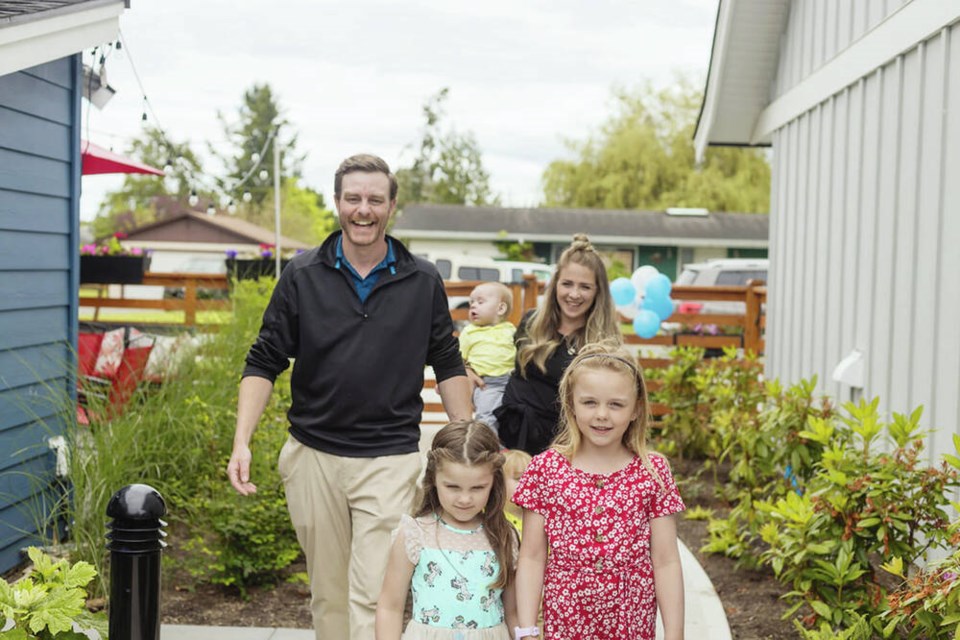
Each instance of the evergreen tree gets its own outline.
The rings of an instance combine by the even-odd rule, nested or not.
[[[489,174],[483,166],[482,157],[477,140],[472,132],[461,134],[454,130],[444,131],[440,125],[444,115],[443,105],[449,94],[449,88],[443,88],[422,106],[425,123],[418,153],[411,166],[399,169],[397,175],[399,186],[398,207],[402,208],[407,203],[416,202],[481,205],[497,203],[498,199],[492,192],[489,185]]]

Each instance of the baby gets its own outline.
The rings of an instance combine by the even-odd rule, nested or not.
[[[464,328],[459,337],[461,351],[469,378],[474,387],[473,398],[476,420],[485,423],[497,433],[498,423],[492,412],[500,405],[506,384],[513,369],[516,355],[514,340],[515,326],[506,319],[512,308],[512,292],[506,285],[496,282],[485,282],[475,287],[470,295],[469,319],[471,324]]]

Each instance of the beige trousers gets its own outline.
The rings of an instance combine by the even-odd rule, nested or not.
[[[311,611],[317,640],[369,640],[373,638],[375,611],[391,544],[391,531],[397,527],[401,514],[409,512],[422,462],[419,453],[369,458],[353,458],[332,455],[315,450],[290,437],[280,452],[278,466],[285,488],[289,512],[300,544],[305,554],[311,589]]]

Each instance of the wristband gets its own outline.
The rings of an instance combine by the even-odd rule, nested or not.
[[[514,639],[519,640],[526,637],[538,637],[540,633],[539,627],[535,626],[530,627],[514,627]]]

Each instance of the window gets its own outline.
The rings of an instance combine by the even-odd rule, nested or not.
[[[435,264],[442,279],[449,280],[451,276],[452,272],[452,264],[450,260],[446,259],[438,259]]]
[[[767,275],[766,271],[754,270],[744,271],[722,271],[717,275],[716,285],[741,286],[745,285],[750,280],[766,280]]]
[[[458,269],[458,276],[460,280],[467,281],[479,280],[486,281],[500,281],[500,276],[499,271],[495,268],[471,267],[464,266]]]

